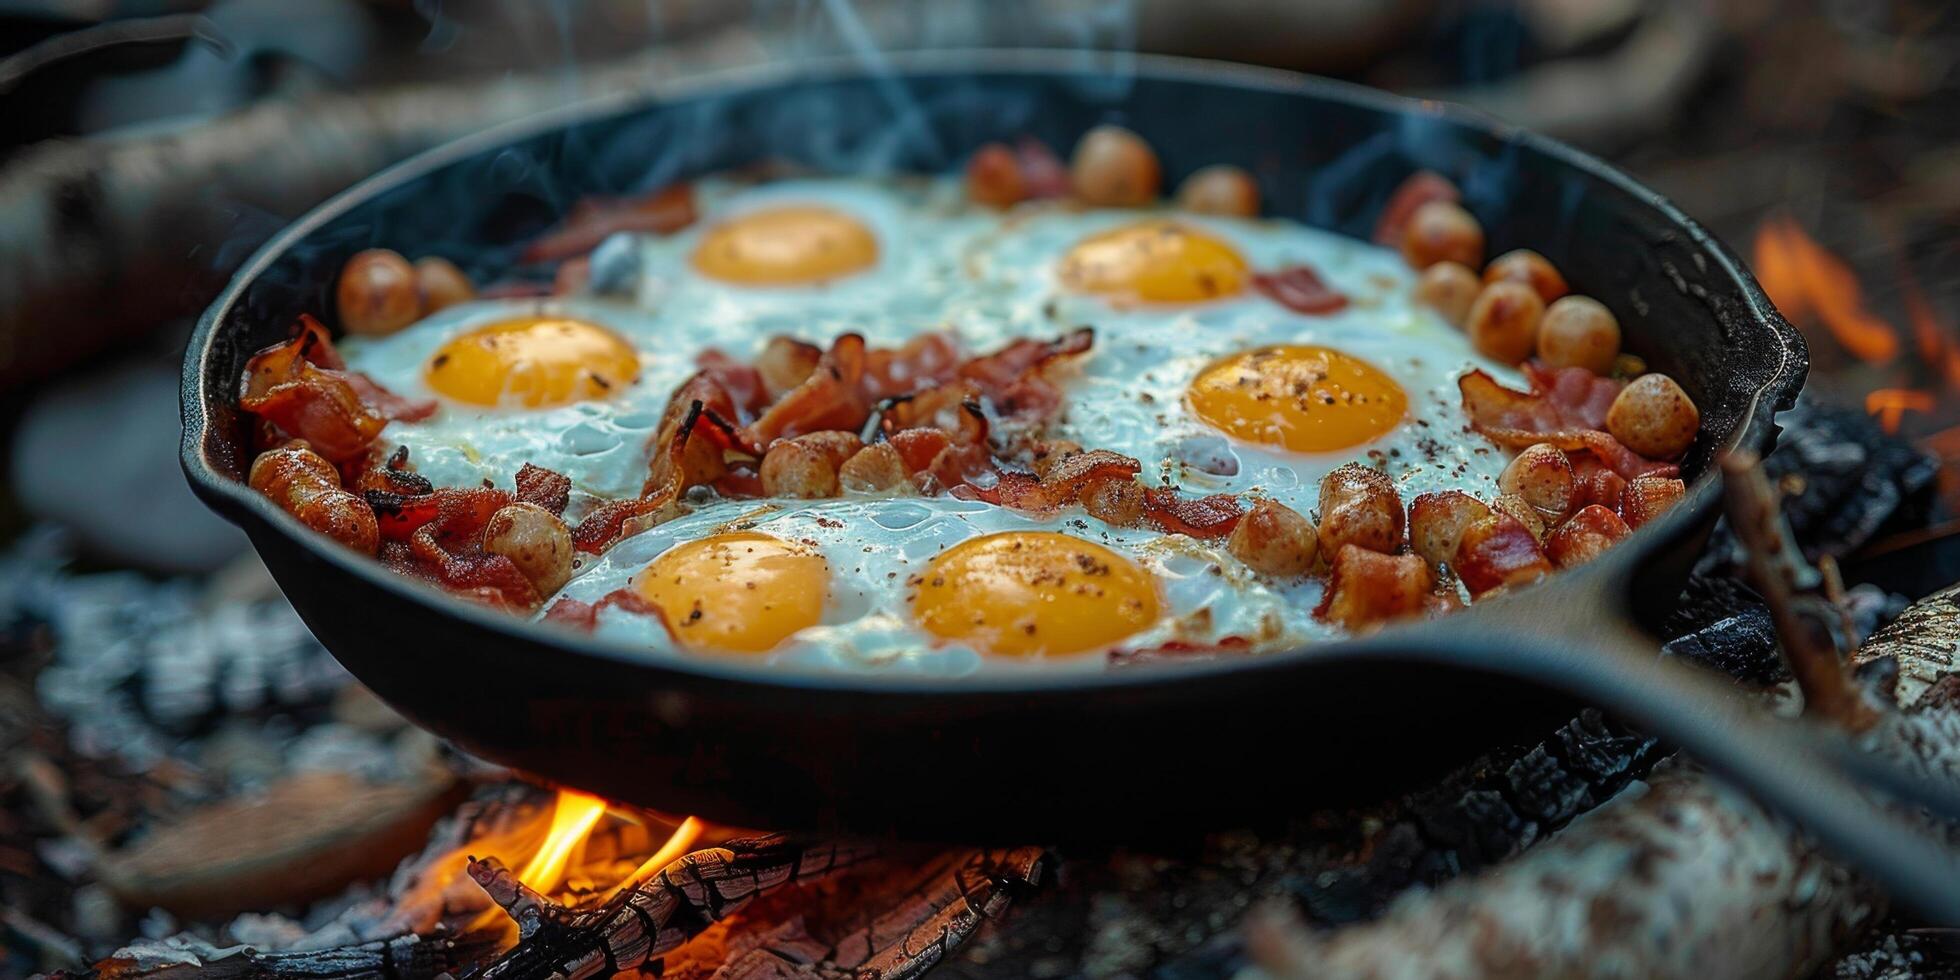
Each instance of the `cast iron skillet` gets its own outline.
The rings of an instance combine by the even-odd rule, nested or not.
[[[1926,845],[1879,830],[1840,774],[1804,760],[1801,740],[1757,720],[1715,684],[1659,661],[1628,619],[1672,599],[1715,513],[1718,489],[1705,474],[1725,450],[1766,450],[1806,374],[1807,351],[1734,256],[1673,206],[1609,167],[1559,144],[1462,111],[1285,73],[1161,58],[1125,59],[1116,71],[1064,52],[978,52],[896,58],[884,77],[844,64],[732,72],[485,133],[396,166],[341,194],[264,246],[204,316],[189,348],[184,381],[184,466],[197,493],[244,529],[311,630],[355,675],[417,722],[492,760],[614,798],[745,826],[947,839],[1127,839],[1275,817],[1315,806],[1376,798],[1500,740],[1536,738],[1577,698],[1603,705],[1678,742],[1807,824],[1923,905],[1960,919],[1960,907]],[[639,191],[695,174],[782,158],[827,170],[951,171],[981,141],[1033,134],[1063,148],[1090,125],[1112,119],[1139,130],[1162,154],[1169,182],[1209,162],[1237,162],[1257,175],[1270,212],[1364,238],[1390,189],[1417,167],[1452,176],[1489,233],[1490,253],[1534,247],[1621,318],[1629,349],[1682,383],[1703,409],[1703,433],[1684,464],[1693,485],[1684,504],[1589,567],[1442,620],[1245,661],[1134,668],[1096,676],[947,680],[795,675],[703,658],[659,658],[488,611],[400,577],[313,534],[245,486],[247,426],[233,405],[244,358],[284,338],[298,313],[332,314],[331,282],[347,255],[371,245],[459,259],[481,282],[509,274],[517,246],[551,224],[580,196]]]

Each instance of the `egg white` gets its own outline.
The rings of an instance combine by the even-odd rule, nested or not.
[[[600,250],[626,265],[626,291],[547,300],[474,302],[443,311],[388,338],[349,338],[342,349],[350,365],[400,394],[441,400],[438,415],[420,423],[390,423],[383,441],[408,447],[414,467],[440,486],[509,485],[525,462],[564,472],[580,492],[568,517],[577,518],[594,499],[635,496],[647,475],[648,443],[665,402],[710,347],[746,360],[779,333],[825,347],[841,332],[859,332],[875,345],[897,345],[928,331],[950,331],[969,352],[984,353],[1021,337],[1053,337],[1084,324],[1098,331],[1093,351],[1056,375],[1066,399],[1048,434],[1142,459],[1146,483],[1179,485],[1190,493],[1260,493],[1312,515],[1322,475],[1347,461],[1366,461],[1395,478],[1405,497],[1448,488],[1491,496],[1506,456],[1468,428],[1455,379],[1473,366],[1515,382],[1516,372],[1477,356],[1464,335],[1412,300],[1413,274],[1394,252],[1287,221],[1201,217],[1160,210],[1080,210],[1044,203],[1002,213],[965,204],[958,180],[839,178],[755,184],[710,180],[696,186],[700,221],[669,236],[617,236]],[[1319,580],[1275,580],[1253,574],[1214,542],[1104,525],[1075,510],[1047,519],[950,498],[888,500],[716,501],[588,559],[561,595],[590,602],[619,587],[668,547],[736,524],[815,545],[831,563],[833,585],[824,620],[761,660],[819,670],[871,670],[945,677],[989,670],[1101,670],[1110,658],[1093,654],[1043,658],[991,657],[923,634],[911,620],[909,579],[945,548],[979,534],[1016,529],[1058,530],[1105,545],[1147,568],[1158,581],[1166,612],[1158,624],[1120,644],[1126,650],[1245,636],[1263,651],[1338,634],[1310,614],[1323,589]],[[1229,438],[1196,417],[1184,400],[1191,381],[1218,357],[1272,344],[1318,344],[1366,360],[1393,378],[1409,396],[1406,420],[1377,440],[1339,452],[1306,454]],[[1075,242],[1120,225],[1166,215],[1231,242],[1256,272],[1304,262],[1351,303],[1331,316],[1300,315],[1253,291],[1203,304],[1119,306],[1063,287],[1057,269]],[[452,336],[484,324],[539,312],[589,320],[625,336],[641,353],[642,377],[604,399],[542,410],[485,409],[442,400],[422,381],[425,362]],[[808,286],[740,286],[706,278],[690,262],[701,236],[721,220],[775,204],[822,204],[856,216],[879,240],[877,262],[859,273]],[[615,610],[600,615],[599,633],[663,656],[689,657],[647,618]]]
[[[799,631],[777,649],[760,655],[680,651],[655,618],[613,608],[600,612],[596,635],[666,657],[724,657],[826,671],[873,671],[928,676],[964,676],[982,670],[1102,670],[1110,663],[1105,651],[1041,657],[996,657],[925,634],[911,616],[912,582],[938,554],[972,537],[1004,531],[1055,531],[1108,547],[1150,573],[1157,585],[1164,615],[1152,626],[1117,644],[1119,650],[1148,650],[1173,640],[1202,644],[1236,636],[1267,650],[1333,635],[1333,629],[1311,617],[1323,586],[1312,579],[1271,580],[1253,573],[1216,544],[1144,529],[1114,528],[1078,513],[1045,519],[982,503],[942,498],[844,499],[806,502],[722,501],[623,541],[581,570],[559,595],[591,603],[631,583],[636,574],[674,545],[731,530],[753,530],[807,545],[825,556],[832,581],[821,624]]]
[[[1396,252],[1288,221],[1220,218],[1165,211],[1075,211],[1050,207],[975,240],[967,263],[975,275],[1013,290],[1008,313],[989,324],[997,337],[1053,334],[1080,324],[1097,329],[1095,349],[1064,382],[1064,410],[1051,435],[1142,459],[1147,482],[1176,484],[1198,492],[1259,493],[1311,514],[1323,475],[1348,461],[1370,463],[1394,478],[1407,500],[1420,493],[1453,488],[1489,496],[1507,459],[1472,429],[1462,409],[1457,378],[1473,367],[1515,381],[1516,371],[1477,355],[1466,335],[1412,299],[1414,275]],[[1397,382],[1409,397],[1403,423],[1375,440],[1337,452],[1303,453],[1226,436],[1191,412],[1185,393],[1204,368],[1224,356],[1275,344],[1309,344],[1333,348],[1372,364]],[[1239,295],[1203,303],[1120,305],[1067,289],[1057,272],[1069,249],[1084,238],[1149,217],[1171,217],[1233,244],[1255,272],[1305,263],[1350,304],[1331,315],[1301,315],[1248,288]],[[1228,465],[1192,465],[1191,460],[1220,458]],[[984,349],[995,338],[975,338]]]

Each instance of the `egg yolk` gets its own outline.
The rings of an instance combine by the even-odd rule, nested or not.
[[[1062,283],[1073,290],[1104,295],[1115,300],[1157,303],[1197,302],[1236,295],[1243,290],[1249,274],[1246,261],[1229,243],[1199,230],[1170,221],[1144,221],[1097,234],[1077,242],[1063,258],[1059,272]]]
[[[769,651],[795,632],[819,623],[828,589],[829,567],[822,555],[807,547],[758,532],[730,532],[680,544],[661,554],[634,578],[633,587],[641,597],[660,607],[677,642],[687,649],[750,653]]]
[[[1016,656],[1077,653],[1107,647],[1147,627],[1159,617],[1159,601],[1152,577],[1125,558],[1101,546],[1055,532],[1001,532],[964,541],[935,557],[921,578],[913,614],[925,630],[943,639],[967,643],[979,651]]]
[[[638,379],[640,358],[629,342],[605,328],[579,320],[550,317],[528,317],[483,326],[448,340],[425,366],[425,378],[430,388],[452,400],[489,407],[512,403],[535,409],[606,397],[609,393]]]
[[[850,215],[827,207],[800,205],[761,209],[726,220],[708,231],[693,253],[692,262],[702,274],[730,283],[753,286],[780,286],[818,283],[856,273],[872,265],[878,257],[878,241],[869,229]]]
[[[1188,403],[1201,419],[1229,435],[1298,452],[1325,452],[1361,445],[1393,429],[1405,415],[1408,397],[1400,386],[1377,367],[1339,351],[1320,346],[1284,345],[1245,351],[1219,360],[1202,371],[1188,390]]]

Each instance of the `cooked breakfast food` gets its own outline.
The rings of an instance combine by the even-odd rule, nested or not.
[[[476,287],[447,259],[373,250],[352,257],[337,280],[338,341],[315,319],[249,362],[239,404],[260,422],[250,484],[310,527],[401,572],[482,602],[675,657],[748,655],[812,667],[952,674],[981,670],[1094,668],[1145,659],[1258,654],[1462,607],[1594,558],[1683,495],[1676,465],[1700,426],[1690,395],[1622,351],[1618,320],[1538,253],[1520,248],[1486,261],[1486,234],[1443,177],[1414,175],[1385,206],[1372,244],[1259,215],[1258,184],[1235,166],[1208,166],[1183,179],[1165,206],[1162,169],[1149,145],[1127,129],[1095,128],[1065,162],[1036,141],[982,147],[961,176],[874,179],[715,177],[634,199],[587,202],[524,253],[557,273],[550,288]]]

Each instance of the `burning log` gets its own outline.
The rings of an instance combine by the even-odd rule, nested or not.
[[[1040,884],[1046,857],[1039,847],[1004,850],[982,849],[949,852],[923,866],[903,890],[898,906],[872,918],[869,924],[827,944],[801,928],[801,916],[748,950],[729,957],[716,975],[740,980],[765,978],[853,976],[893,980],[920,976],[970,938],[984,922],[999,918],[1018,892]]]
[[[561,976],[602,977],[641,967],[674,950],[707,927],[773,889],[826,877],[870,859],[871,849],[838,844],[803,845],[777,835],[728,841],[725,845],[688,854],[644,882],[629,887],[594,909],[571,909],[533,891],[493,857],[469,862],[468,873],[519,926],[519,943],[477,974],[483,980]]]
[[[1558,837],[1491,873],[1404,897],[1378,922],[1333,933],[1311,934],[1292,910],[1267,912],[1247,924],[1247,943],[1255,958],[1277,976],[1506,975],[1697,977],[1785,977],[1809,975],[1840,952],[1844,943],[1884,917],[1887,901],[1875,888],[1748,798],[1687,764],[1671,766],[1640,792],[1579,821]],[[1823,611],[1808,606],[1831,582],[1798,557],[1771,510],[1776,499],[1754,466],[1729,465],[1731,517],[1762,583],[1794,667],[1812,710],[1848,726],[1864,727],[1872,750],[1928,775],[1960,782],[1960,675],[1902,692],[1903,712],[1875,713],[1847,683],[1828,632],[1805,618]],[[1908,621],[1923,625],[1945,612],[1930,645],[1939,647],[1960,631],[1960,611],[1945,593]],[[1918,656],[1924,649],[1895,634],[1878,645]],[[1948,841],[1960,846],[1960,827],[1940,825]]]

